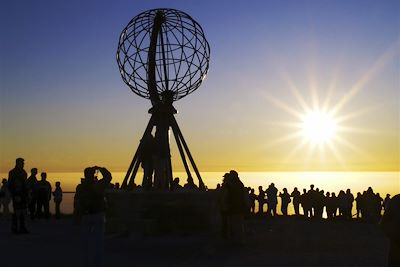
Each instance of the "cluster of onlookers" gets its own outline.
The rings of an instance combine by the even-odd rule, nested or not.
[[[50,218],[49,204],[52,196],[55,203],[55,217],[60,219],[60,205],[62,201],[62,191],[60,182],[56,182],[54,191],[52,191],[52,186],[47,180],[47,173],[42,171],[40,180],[37,179],[38,172],[37,168],[32,168],[29,178],[24,168],[24,159],[18,158],[16,161],[16,166],[9,173],[8,179],[3,178],[0,194],[0,202],[3,209],[3,214],[9,214],[9,205],[12,200],[13,209],[12,218],[12,233],[29,233],[26,228],[25,215],[27,210],[32,220],[38,218]]]
[[[303,189],[302,193],[295,187],[290,195],[285,187],[279,194],[278,190],[273,183],[264,191],[261,185],[258,188],[258,194],[255,194],[255,190],[251,188],[247,188],[248,194],[247,198],[249,210],[252,214],[256,212],[256,201],[258,204],[258,213],[263,214],[265,204],[267,207],[266,214],[269,216],[277,216],[277,211],[278,197],[281,198],[281,211],[282,215],[288,215],[288,204],[292,203],[294,211],[294,215],[301,215],[308,218],[322,218],[325,210],[327,219],[331,219],[338,217],[349,219],[353,217],[362,218],[367,221],[377,221],[380,217],[382,211],[391,199],[389,193],[384,200],[379,193],[374,193],[371,187],[362,193],[358,193],[355,198],[350,189],[345,191],[341,190],[337,196],[334,192],[325,192],[311,185],[309,190]],[[356,214],[352,214],[354,200],[356,205]]]

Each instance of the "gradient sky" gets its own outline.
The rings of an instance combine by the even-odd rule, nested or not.
[[[183,10],[201,24],[211,47],[211,58],[209,74],[201,87],[192,94],[174,104],[179,111],[176,117],[200,170],[205,171],[220,171],[234,168],[240,171],[308,171],[318,170],[355,171],[398,171],[400,164],[400,1],[394,1],[166,1],[54,1],[2,0],[0,6],[0,172],[5,172],[12,168],[16,157],[25,157],[28,166],[50,171],[81,171],[84,167],[95,164],[108,167],[114,171],[126,171],[149,119],[150,101],[137,96],[122,82],[115,58],[119,34],[132,17],[150,8],[169,7]],[[304,115],[306,106],[313,111],[317,106],[335,109],[341,130],[330,144],[316,147],[306,143],[293,125],[300,122],[299,115]],[[183,169],[177,157],[177,150],[173,144],[173,163],[177,170]]]

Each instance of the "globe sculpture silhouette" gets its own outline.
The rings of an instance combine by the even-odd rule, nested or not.
[[[119,40],[116,58],[122,79],[134,93],[141,97],[151,100],[152,107],[148,112],[152,114],[126,175],[121,187],[129,189],[133,186],[136,173],[141,165],[144,171],[142,186],[146,189],[152,188],[173,190],[174,186],[169,138],[171,128],[187,175],[187,183],[189,187],[205,189],[200,173],[174,116],[177,112],[172,103],[186,96],[199,88],[206,76],[209,68],[210,48],[200,25],[187,14],[179,10],[162,8],[149,10],[141,13],[133,18],[122,31]],[[199,181],[198,186],[193,182],[191,166]],[[151,135],[155,128],[155,136]]]
[[[173,100],[178,100],[193,92],[199,87],[206,76],[209,66],[210,49],[201,26],[187,14],[181,11],[173,9],[153,9],[141,13],[132,19],[124,29],[120,35],[117,54],[117,61],[123,81],[127,84],[134,93],[144,98],[151,99],[151,97],[148,86],[149,55],[151,43],[151,36],[154,31],[157,16],[160,16],[162,21],[157,40],[155,55],[155,82],[158,95],[166,91],[173,91]]]

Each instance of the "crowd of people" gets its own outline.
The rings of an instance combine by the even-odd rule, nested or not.
[[[303,189],[302,193],[295,187],[290,195],[285,187],[282,192],[278,192],[278,190],[272,182],[265,191],[260,185],[258,188],[258,194],[256,194],[254,189],[250,187],[246,188],[247,192],[247,200],[250,213],[256,213],[256,201],[258,205],[257,213],[264,214],[264,207],[267,206],[266,213],[267,216],[277,216],[278,196],[281,200],[281,205],[280,210],[282,215],[288,216],[288,205],[292,203],[295,216],[303,216],[307,218],[317,218],[322,219],[325,211],[326,219],[332,219],[338,217],[349,219],[354,217],[363,219],[371,222],[376,221],[380,218],[382,212],[385,208],[390,200],[390,194],[385,195],[387,196],[383,200],[379,193],[375,193],[371,187],[362,193],[357,193],[355,198],[350,189],[340,191],[337,196],[335,192],[325,192],[311,184],[309,190]],[[353,205],[355,201],[356,213],[352,215]]]
[[[3,210],[3,215],[7,215],[10,213],[9,206],[12,201],[13,212],[12,215],[12,232],[16,234],[29,233],[26,226],[26,214],[28,214],[31,220],[43,218],[50,219],[50,212],[49,208],[52,195],[55,206],[55,218],[59,219],[61,214],[60,210],[63,194],[60,182],[56,182],[54,191],[52,190],[52,186],[47,180],[47,173],[43,171],[40,175],[40,180],[37,179],[38,172],[37,168],[32,168],[29,178],[24,168],[24,159],[18,157],[15,167],[9,173],[8,179],[4,178],[2,180],[2,185],[0,191],[0,204]]]

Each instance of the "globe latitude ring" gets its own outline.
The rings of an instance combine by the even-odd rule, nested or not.
[[[150,99],[148,87],[148,71],[149,69],[148,58],[150,46],[150,41],[156,15],[161,12],[165,19],[161,25],[160,36],[157,40],[155,59],[156,75],[155,80],[158,95],[165,91],[172,91],[174,101],[182,98],[196,90],[201,84],[208,72],[210,55],[210,48],[201,26],[187,14],[179,10],[162,8],[164,9],[154,9],[143,12],[133,18],[123,30],[120,36],[117,52],[117,60],[121,76],[123,80],[135,94],[145,98]]]

